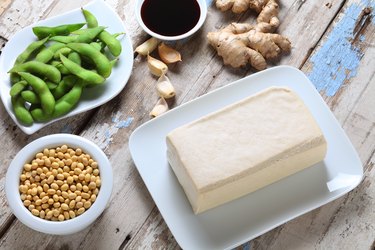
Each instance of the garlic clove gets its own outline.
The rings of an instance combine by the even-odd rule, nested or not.
[[[171,83],[168,77],[164,74],[162,75],[161,75],[157,82],[156,88],[159,95],[160,96],[166,99],[167,99],[171,98],[175,96],[175,91],[174,87]]]
[[[136,46],[135,52],[144,56],[146,56],[154,50],[155,50],[159,42],[159,40],[153,37],[151,37],[151,38],[147,40],[143,43],[137,47]]]
[[[169,110],[168,104],[167,104],[166,100],[162,97],[161,97],[156,104],[150,113],[150,116],[153,118],[158,116],[164,113]]]
[[[147,59],[149,69],[151,73],[159,77],[164,74],[168,71],[168,67],[166,64],[159,60],[154,58],[149,55],[148,56],[148,61]]]
[[[168,64],[173,63],[180,61],[182,61],[181,56],[181,55],[179,52],[163,43],[161,43],[158,47],[158,52],[160,57],[162,61]]]

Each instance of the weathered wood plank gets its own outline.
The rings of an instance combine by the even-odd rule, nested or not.
[[[373,230],[365,223],[372,222],[372,216],[367,210],[373,210],[373,191],[367,187],[372,184],[367,181],[373,174],[372,169],[374,153],[374,124],[375,120],[374,113],[371,109],[375,104],[373,100],[374,92],[374,68],[368,66],[374,64],[374,49],[371,45],[375,42],[374,31],[374,25],[369,25],[361,31],[362,41],[351,42],[356,36],[354,29],[357,20],[361,18],[361,9],[366,9],[368,2],[362,1],[348,1],[333,26],[328,31],[326,36],[303,68],[308,74],[316,70],[321,73],[320,81],[325,81],[331,84],[331,92],[333,87],[337,92],[333,97],[326,93],[326,89],[322,90],[322,94],[343,127],[357,150],[366,170],[364,182],[356,189],[344,197],[328,204],[294,220],[284,225],[282,230],[277,229],[254,240],[254,249],[261,249],[267,248],[274,249],[286,249],[295,248],[295,243],[307,249],[328,249],[332,248],[345,249],[370,249],[374,239]],[[314,65],[314,55],[321,53],[326,53],[325,46],[338,46],[342,43],[344,48],[349,42],[352,57],[350,62],[359,60],[355,68],[350,69],[356,72],[355,76],[351,75],[347,68],[345,78],[339,82],[327,73],[331,71],[330,65],[324,65],[327,60],[321,60],[324,66]],[[337,39],[337,31],[346,34],[338,45],[329,41]],[[337,60],[345,60],[348,53],[337,54]],[[360,6],[360,10],[353,13],[354,5]],[[267,238],[269,234],[275,237],[271,242]],[[311,80],[317,85],[321,83],[314,79]],[[348,22],[345,18],[353,19],[353,22]],[[338,91],[335,85],[340,85]],[[334,68],[337,61],[332,63]]]
[[[128,199],[132,200],[134,195],[138,197],[138,202],[152,202],[146,189],[139,192],[138,188],[135,192],[131,191],[141,184],[143,189],[144,189],[143,183],[136,172],[134,167],[129,166],[130,164],[129,159],[125,169],[123,165],[119,166],[125,172],[131,171],[121,176],[128,176],[127,179],[115,179],[115,186],[119,189],[115,192],[122,192],[123,198],[118,204],[120,208],[124,206],[123,202],[127,202]],[[12,226],[18,233],[14,234],[11,238],[4,237],[0,244],[2,248],[21,248],[27,244],[18,240],[24,236],[35,239],[35,245],[33,246],[43,247],[43,244],[39,245],[38,241],[44,239],[45,235],[26,228],[20,222],[16,220]],[[64,245],[69,246],[68,242],[72,242],[75,244],[75,248],[83,244],[79,241],[91,230],[89,229],[78,234],[76,240],[74,240],[70,237],[61,238],[57,236],[58,240],[51,238],[51,241],[43,241],[45,247],[50,247]],[[73,8],[81,6],[81,2],[62,2],[61,1],[52,3],[46,12],[50,15],[54,15]],[[112,234],[118,232],[119,240],[114,242],[115,244],[120,243],[128,238],[128,231],[133,230],[132,223],[130,223],[128,228],[119,225],[112,231],[107,231],[108,234],[112,236]],[[133,202],[128,207],[129,211],[123,210],[121,211],[128,214],[128,218],[134,218],[135,223],[143,223],[143,221],[137,222],[138,218],[137,213],[143,212],[142,207],[145,205]],[[12,222],[13,218],[7,206],[4,191],[2,190],[0,194],[5,199],[1,199],[4,203],[1,208],[2,214],[0,225],[4,226],[4,231],[9,223],[5,223],[5,221],[10,219]],[[92,134],[94,140],[105,149],[106,142],[109,144],[111,139],[109,134],[106,132],[97,136],[94,130]],[[119,129],[125,128],[126,125],[123,121],[119,114],[114,114],[109,125]],[[25,136],[21,133],[24,137],[19,141],[22,141],[18,147],[13,150],[9,151],[9,153],[16,152],[25,144],[25,140],[28,142],[42,135],[40,132],[26,140]],[[79,133],[77,129],[73,130],[73,127],[80,124],[79,118],[74,121],[66,120],[67,124],[72,124],[72,127],[69,127],[70,133]],[[115,162],[121,163],[125,163],[123,158],[121,158],[122,152],[117,152],[117,157],[115,154],[111,155]],[[96,240],[109,237],[108,235],[104,234],[100,230],[93,234]],[[108,219],[113,219],[113,214],[117,214],[118,210],[107,214],[108,218],[105,217],[106,212],[102,216],[104,222]],[[47,134],[52,132],[55,130],[50,127],[45,129]],[[107,241],[100,240],[104,247],[109,246]],[[93,241],[92,247],[96,247],[100,246],[97,241]],[[6,141],[13,146],[15,144],[9,137]],[[120,221],[125,226],[129,221]],[[83,126],[87,123],[85,120],[79,128],[83,125]],[[3,177],[0,181],[4,184],[4,179]],[[90,113],[86,113],[87,117],[90,117]],[[4,109],[4,117],[7,117]],[[5,174],[5,168],[3,173],[2,178]],[[148,215],[149,211],[143,213]],[[125,12],[130,13],[127,9]],[[123,150],[127,151],[127,147]],[[122,186],[126,184],[126,188]],[[128,193],[126,189],[130,189]],[[12,125],[11,121],[8,122]],[[32,22],[36,20],[31,20]],[[9,163],[4,164],[8,165]]]
[[[11,5],[0,17],[1,19],[1,24],[0,35],[5,38],[10,39],[13,34],[22,28],[30,24],[39,20],[48,9],[52,2],[47,0],[37,1],[28,0],[26,1],[13,1]]]
[[[170,232],[156,206],[150,215],[149,219],[146,222],[131,241],[129,245],[128,245],[123,249],[181,249]]]
[[[0,104],[0,117],[2,117],[2,124],[0,127],[0,143],[1,147],[0,160],[2,163],[0,170],[0,236],[5,231],[14,218],[7,204],[4,190],[5,176],[7,168],[13,158],[20,149],[28,143],[42,136],[55,133],[79,133],[82,129],[82,127],[95,111],[90,111],[52,124],[48,126],[31,136],[24,134],[14,123],[7,113],[3,105],[4,104]],[[57,4],[52,1],[13,1],[11,5],[0,17],[0,24],[5,26],[0,31],[0,35],[6,38],[11,38],[13,34],[23,27],[28,25],[42,18],[59,14],[60,6],[56,9],[53,7]],[[82,2],[70,0],[64,2],[65,8],[79,7]],[[1,42],[7,42],[1,38]],[[58,5],[63,3],[59,1]]]
[[[0,2],[0,15],[7,9],[10,4],[11,4],[12,0],[2,0],[4,1]]]
[[[73,236],[66,237],[48,236],[32,231],[16,220],[11,226],[0,242],[1,248],[7,249],[27,247],[38,248],[57,248],[64,247],[69,249],[84,248],[109,248],[164,248],[177,246],[172,236],[160,216],[133,164],[127,148],[127,139],[135,127],[148,120],[148,113],[156,101],[157,96],[154,90],[156,79],[149,74],[147,67],[143,58],[137,58],[134,67],[134,72],[123,92],[115,99],[100,108],[97,114],[83,131],[82,135],[94,141],[103,148],[110,158],[115,174],[115,181],[111,204],[98,221],[91,227]],[[202,45],[207,32],[222,26],[235,18],[247,19],[252,15],[245,15],[238,17],[228,13],[223,15],[211,6],[207,21],[201,32],[189,40],[176,44],[177,48],[183,53],[183,62],[177,65],[172,66],[168,75],[176,86],[178,95],[175,101],[175,105],[179,104],[248,74],[252,72],[249,68],[234,70],[222,66],[222,61],[208,45]],[[280,31],[291,38],[294,47],[291,55],[282,59],[280,63],[298,66],[302,65],[311,50],[318,42],[333,17],[340,8],[343,1],[335,1],[329,4],[306,2],[300,7],[297,2],[283,2],[281,15],[282,21]],[[130,14],[133,10],[134,1],[113,1],[109,3],[115,7],[122,18],[128,26],[134,44],[138,44],[146,37],[136,24],[134,16]],[[279,228],[256,240],[264,243],[264,247],[271,245],[277,246],[281,240],[286,243],[291,238],[282,238],[283,231],[299,232],[299,227],[303,231],[306,226],[300,225],[299,218],[289,223],[298,225],[292,226],[287,225]],[[321,229],[320,223],[329,219],[336,210],[335,206],[328,206],[329,211],[325,211],[310,215],[318,235]],[[45,132],[58,131],[48,127]],[[303,237],[301,244],[296,246],[304,246],[305,242]],[[333,202],[339,206],[343,200]],[[21,141],[18,149],[23,146],[25,141]],[[50,7],[57,12],[58,8]],[[10,147],[15,147],[10,141]],[[4,209],[9,211],[5,204]]]

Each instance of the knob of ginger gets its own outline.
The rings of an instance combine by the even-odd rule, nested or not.
[[[220,31],[214,32],[209,32],[207,36],[209,42],[217,51],[219,56],[223,57],[224,64],[234,67],[240,67],[250,63],[252,67],[258,70],[266,69],[266,60],[276,59],[283,51],[289,52],[291,48],[291,43],[287,38],[278,34],[266,33],[259,31],[253,26],[249,24],[244,24],[232,23]]]
[[[287,38],[278,34],[269,33],[276,30],[280,23],[278,18],[279,8],[276,0],[216,0],[216,5],[220,10],[225,11],[230,9],[236,13],[240,13],[248,9],[252,9],[259,13],[256,26],[244,23],[233,23],[221,30],[214,32],[209,32],[207,36],[209,42],[217,51],[219,56],[223,57],[224,64],[234,67],[240,67],[250,63],[255,69],[260,70],[265,69],[267,65],[266,60],[271,60],[276,58],[283,52],[289,52],[291,48],[291,43]]]

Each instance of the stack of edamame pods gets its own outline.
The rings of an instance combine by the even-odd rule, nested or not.
[[[27,126],[31,125],[35,122],[44,122],[65,115],[74,108],[79,101],[84,87],[103,84],[110,75],[112,69],[121,53],[121,43],[116,37],[123,33],[111,34],[106,31],[105,27],[99,26],[96,17],[87,10],[81,9],[87,23],[67,24],[53,27],[39,26],[33,28],[33,32],[39,40],[31,43],[16,59],[13,68],[9,70],[12,86],[10,92],[14,113],[19,122]],[[83,28],[85,24],[88,28]]]

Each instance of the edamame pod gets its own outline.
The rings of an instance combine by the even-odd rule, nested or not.
[[[73,87],[70,91],[60,98],[56,103],[55,112],[54,110],[53,116],[54,118],[59,117],[66,114],[74,108],[78,102],[81,96],[84,85],[83,81],[79,80]]]
[[[54,118],[57,118],[66,114],[72,110],[75,107],[79,100],[81,96],[84,85],[82,80],[81,80],[76,84],[75,84],[73,88],[56,102],[54,113],[51,115],[46,114],[41,108],[36,108],[31,110],[31,114],[35,121],[40,122],[44,122]]]
[[[69,36],[55,36],[50,38],[50,40],[56,41],[64,43],[70,43],[74,42],[85,43],[89,43],[93,41],[103,30],[104,32],[105,27],[101,26],[98,26],[98,27],[81,30],[77,31],[79,33],[73,33],[77,35]]]
[[[86,31],[79,35],[78,35],[76,40],[74,41],[77,43],[89,43],[93,41],[95,37],[100,36],[101,32],[103,32],[105,28],[106,27],[100,26],[92,28],[90,28],[86,29]]]
[[[116,58],[110,61],[111,68],[113,68],[119,60],[120,59]]]
[[[108,48],[112,55],[116,57],[120,55],[122,50],[121,43],[107,31],[103,30],[98,36],[101,41],[106,44]],[[90,12],[87,10],[82,9],[82,12],[89,28],[94,27],[96,27],[98,24],[96,17]]]
[[[14,113],[18,121],[24,125],[29,126],[31,126],[33,123],[33,119],[30,113],[25,107],[25,102],[21,96],[20,95],[16,97],[12,97],[11,100],[13,108]]]
[[[35,122],[45,122],[53,118],[51,117],[53,116],[45,114],[41,108],[37,107],[38,108],[32,108],[30,109],[30,113]]]
[[[111,66],[109,61],[105,55],[104,55],[90,44],[82,43],[70,43],[66,46],[77,52],[81,55],[87,57],[94,63],[98,73],[105,78],[109,77],[111,73]]]
[[[78,53],[73,51],[74,52],[72,52],[68,55],[68,59],[69,59],[74,62],[80,65],[81,65],[82,61],[81,63],[81,58],[79,54]]]
[[[20,76],[15,73],[11,73],[10,76],[11,85],[12,84],[14,84],[20,81],[21,81],[21,80]]]
[[[50,38],[50,40],[66,44],[67,43],[75,42],[75,41],[77,38],[77,36],[73,35],[75,36],[54,36]]]
[[[43,111],[47,114],[52,114],[54,110],[55,106],[55,100],[51,92],[44,81],[38,77],[26,72],[19,72],[18,74],[28,82],[38,96],[39,96],[41,104]]]
[[[25,62],[35,51],[39,49],[48,41],[49,37],[47,37],[42,40],[33,42],[27,46],[25,50],[20,54],[18,56],[15,61],[14,66]],[[11,83],[14,84],[17,82],[19,82],[21,80],[19,76],[17,74],[13,73],[11,73],[10,76]]]
[[[98,74],[89,70],[87,70],[83,68],[79,65],[70,60],[64,56],[60,54],[60,58],[62,62],[65,66],[71,73],[75,75],[89,84],[102,84],[105,80],[105,78]]]
[[[111,35],[115,38],[116,38],[121,35],[124,35],[126,33],[124,32],[118,32],[120,33],[115,33]]]
[[[67,47],[63,47],[61,48],[55,52],[54,57],[54,59],[58,60],[60,58],[60,54],[62,54],[66,56],[71,52],[71,49]]]
[[[23,63],[31,56],[31,54],[42,46],[48,41],[49,37],[47,37],[39,41],[32,42],[20,55],[16,58],[15,65]]]
[[[55,67],[41,62],[35,61],[30,61],[14,66],[9,72],[13,73],[24,72],[29,72],[35,74],[41,75],[41,76],[45,77],[53,82],[57,83],[60,82],[61,78],[61,74],[59,70]]]
[[[63,62],[57,61],[53,61],[52,60],[51,65],[55,67],[59,70],[62,75],[66,75],[70,74],[70,71],[61,63]]]
[[[97,50],[100,51],[102,50],[102,45],[100,43],[96,42],[92,42],[89,44]]]
[[[109,50],[113,56],[118,57],[121,53],[122,49],[120,41],[115,38],[108,32],[104,30],[99,34],[98,38],[102,41],[102,42],[106,44]]]
[[[55,53],[55,52],[64,47],[65,47],[65,44],[63,43],[56,42],[50,46],[43,49],[36,55],[35,60],[36,61],[42,62],[45,63],[49,62],[53,57]]]
[[[74,24],[68,24],[51,27],[45,26],[37,26],[32,28],[34,34],[40,39],[41,39],[48,36],[65,35],[67,35],[71,33],[71,32],[79,29],[83,27],[86,23],[76,23]]]
[[[27,82],[23,80],[21,81],[20,81],[14,84],[10,90],[10,96],[13,97],[17,96],[18,95],[24,90],[27,85]]]
[[[87,31],[89,29],[79,29],[81,30],[77,30],[73,32],[72,33],[72,34],[77,35],[79,35]],[[126,33],[124,32],[120,32],[116,33],[110,35],[113,36],[115,38],[120,37],[118,36],[123,35]]]
[[[68,76],[63,77],[62,81],[60,81],[60,82],[56,88],[51,91],[54,96],[56,100],[63,96],[64,95],[74,86],[78,79],[76,76],[72,75],[68,75]]]
[[[46,82],[48,88],[51,90],[55,89],[58,85],[55,83],[50,82]]]
[[[40,103],[40,99],[39,98],[33,91],[29,90],[25,90],[21,92],[21,95],[23,99],[27,102],[31,103],[32,104],[38,104]]]
[[[87,27],[91,28],[96,27],[98,26],[98,22],[95,16],[90,12],[89,11],[82,8],[81,7],[82,12],[87,23]]]

